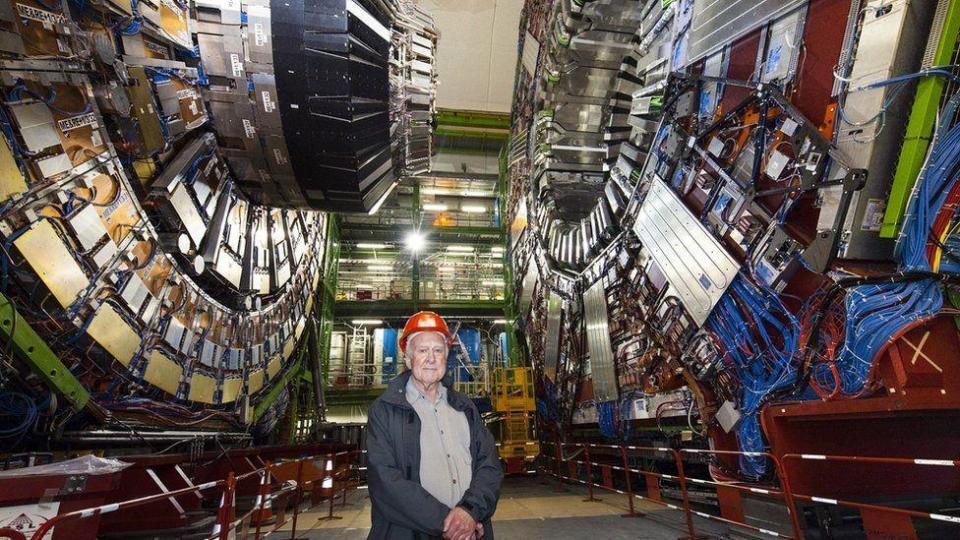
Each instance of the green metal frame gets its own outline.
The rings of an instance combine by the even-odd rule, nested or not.
[[[259,420],[268,409],[278,398],[282,390],[286,387],[290,380],[301,375],[304,365],[305,354],[307,349],[306,344],[306,340],[303,339],[297,353],[297,357],[292,364],[281,376],[279,380],[273,382],[271,387],[266,396],[257,403],[254,409],[254,414],[255,420]]]
[[[324,275],[316,309],[319,313],[319,321],[318,336],[320,361],[322,368],[322,386],[326,386],[329,373],[329,359],[331,339],[334,323],[336,295],[341,244],[339,226],[336,215],[331,215],[327,226],[327,246],[324,263]]]
[[[513,276],[510,251],[511,239],[509,233],[510,223],[507,222],[510,179],[508,164],[508,151],[510,144],[509,139],[501,150],[499,158],[499,169],[500,173],[497,188],[499,208],[501,219],[501,227],[504,251],[503,260],[505,290],[504,291],[504,317],[506,321],[504,328],[507,349],[504,353],[508,359],[507,363],[508,367],[519,367],[524,365],[524,360],[520,357],[521,351],[516,342],[515,325],[516,314],[514,304]]]
[[[438,109],[435,114],[435,120],[438,127],[448,126],[466,128],[480,128],[510,130],[510,113],[500,113],[473,111],[446,109]]]
[[[420,268],[419,253],[413,251],[412,256],[412,290],[413,312],[419,312],[418,308],[420,296]],[[421,209],[421,204],[420,181],[415,181],[413,186],[412,203],[412,220],[415,230],[422,233],[421,220],[422,220]]]
[[[314,307],[315,313],[319,313],[321,329],[320,336],[320,350],[323,380],[326,381],[329,367],[329,353],[330,335],[333,325],[333,309],[336,291],[337,269],[337,262],[339,258],[339,232],[336,215],[330,214],[327,224],[323,268],[325,272],[316,296]],[[305,332],[301,338],[301,342],[296,353],[297,357],[292,364],[281,377],[279,381],[274,382],[267,395],[256,404],[254,411],[255,419],[259,419],[276,400],[293,377],[304,377],[306,355],[310,349],[309,342],[310,335]],[[296,404],[290,421],[296,422]],[[296,391],[291,395],[291,399],[295,398]],[[312,331],[308,327],[307,332]]]
[[[931,140],[934,126],[946,83],[945,79],[938,77],[927,77],[919,83],[896,170],[880,233],[882,238],[895,238],[899,232],[901,221],[915,183],[922,169]],[[960,32],[960,0],[952,0],[948,8],[941,35],[933,61],[934,65],[950,64]]]
[[[15,305],[5,296],[0,293],[0,331],[3,335],[7,345],[18,358],[26,363],[44,382],[52,390],[65,397],[76,411],[82,410],[90,400],[90,395],[54,352],[29,324],[17,311]]]

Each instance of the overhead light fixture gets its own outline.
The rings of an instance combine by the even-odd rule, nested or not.
[[[383,324],[383,320],[373,319],[358,319],[350,321],[354,325],[379,325]]]
[[[482,279],[481,284],[487,286],[501,286],[505,284],[502,280],[483,280]]]
[[[502,253],[504,252],[504,248],[501,246],[495,246],[491,247],[491,252],[496,253]]]
[[[464,191],[460,193],[462,196],[471,197],[492,197],[495,195],[493,192],[481,191]]]
[[[425,248],[426,240],[423,234],[418,231],[412,231],[405,236],[405,244],[408,249],[413,252],[417,252]]]
[[[495,319],[493,322],[493,324],[506,324],[508,321],[505,319]]]
[[[468,213],[485,213],[489,210],[485,206],[471,205],[465,205],[461,207],[461,211]]]
[[[445,204],[424,204],[423,209],[427,211],[439,212],[443,212],[448,210],[448,206]]]
[[[392,266],[382,265],[368,265],[367,268],[370,271],[391,271],[394,269]]]
[[[360,249],[375,249],[373,250],[381,249],[385,249],[388,247],[386,244],[378,243],[359,243],[355,246]]]
[[[459,252],[470,253],[474,252],[474,247],[470,246],[458,245],[452,245],[447,247],[447,250],[453,252]]]

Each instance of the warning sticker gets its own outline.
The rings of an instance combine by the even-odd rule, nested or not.
[[[256,130],[252,123],[249,119],[242,119],[242,123],[246,138],[254,138],[256,135]]]
[[[256,23],[253,25],[254,29],[255,44],[257,47],[261,47],[265,45],[267,41],[267,37],[262,23]]]
[[[268,113],[272,113],[276,108],[276,103],[272,101],[271,96],[269,91],[265,90],[261,92],[263,103],[264,111]]]
[[[0,509],[0,527],[13,530],[29,538],[44,523],[58,514],[60,502],[47,502],[38,504],[11,506]],[[53,535],[53,530],[44,535],[44,540],[49,540]]]
[[[59,120],[58,124],[60,131],[65,133],[72,130],[87,126],[98,126],[96,114],[92,113],[82,114]]]
[[[184,88],[177,91],[178,100],[180,100],[196,98],[197,96],[196,92],[192,89],[188,88]]]
[[[877,232],[881,230],[883,223],[883,219],[885,211],[886,203],[883,199],[868,199],[865,209],[864,216],[861,226],[861,230],[868,231]]]
[[[21,17],[47,24],[61,24],[65,22],[65,19],[64,15],[47,11],[30,6],[17,3],[17,9],[18,13]]]
[[[242,63],[240,60],[239,54],[235,53],[230,53],[230,57],[233,74],[236,77],[240,77],[244,75],[244,68]]]

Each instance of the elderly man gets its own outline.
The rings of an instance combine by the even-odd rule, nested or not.
[[[372,507],[370,539],[404,540],[441,538],[455,540],[494,539],[490,519],[496,508],[503,474],[492,435],[484,424],[476,407],[466,396],[442,384],[451,337],[446,323],[434,312],[419,312],[407,321],[399,340],[408,370],[392,380],[387,389],[373,404],[369,411],[366,438],[368,454],[368,481]]]

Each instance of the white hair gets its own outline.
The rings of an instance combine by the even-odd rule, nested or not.
[[[407,339],[406,343],[406,347],[404,350],[404,361],[407,368],[410,369],[410,356],[407,352],[410,348],[415,338],[423,334],[433,333],[438,334],[443,338],[445,346],[449,347],[449,341],[446,335],[439,331],[431,330],[425,330],[412,333]]]

